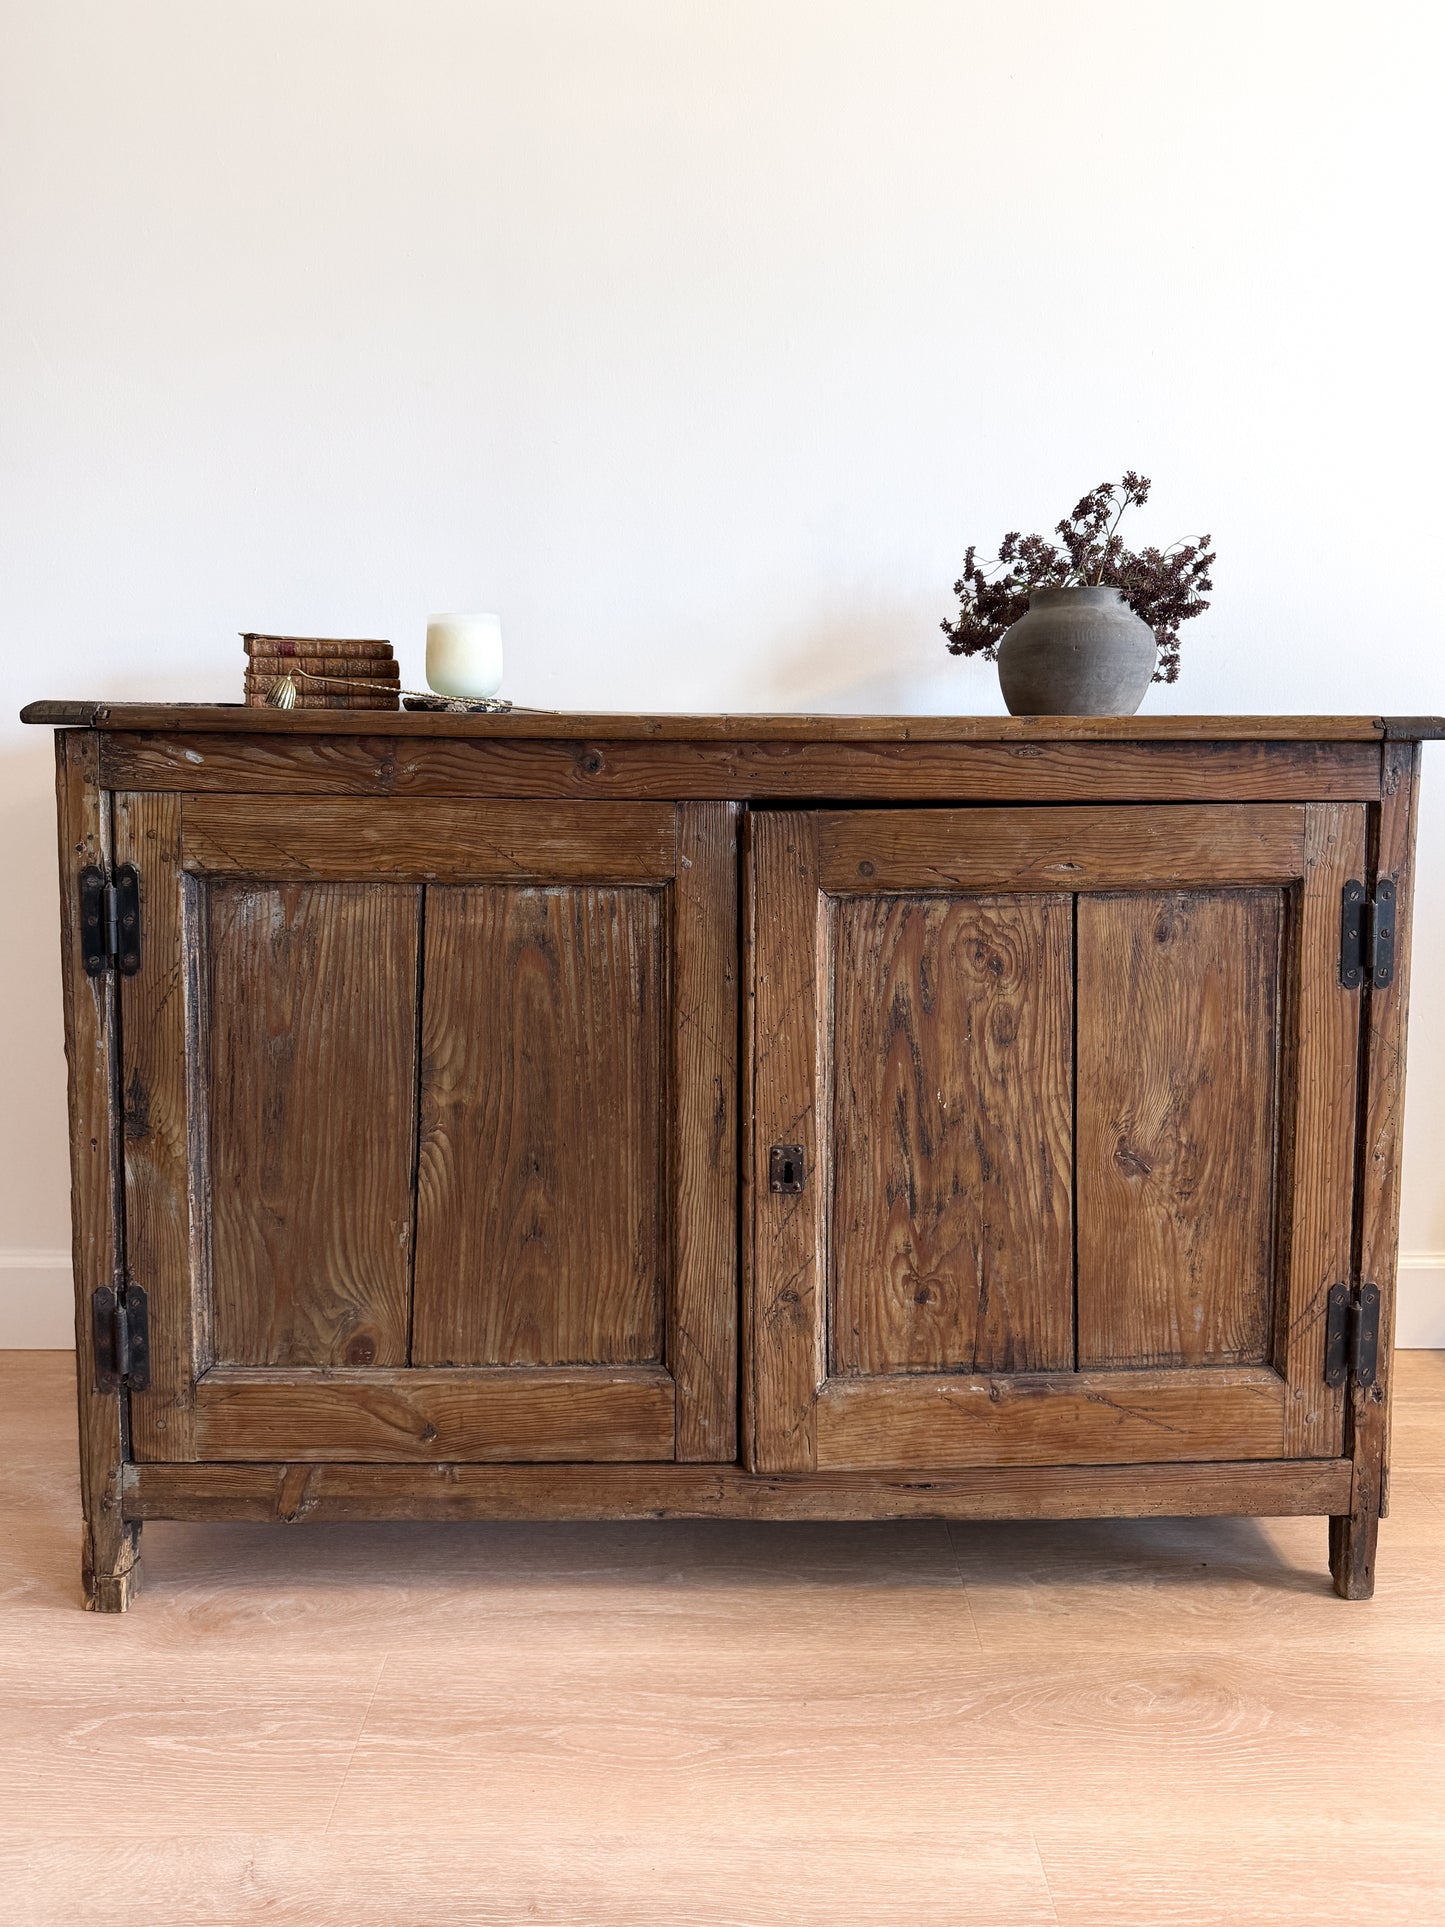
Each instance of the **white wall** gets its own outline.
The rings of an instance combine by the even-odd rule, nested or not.
[[[1445,711],[1440,625],[1439,8],[1342,0],[1097,0],[347,0],[10,0],[0,8],[0,792],[6,877],[0,967],[0,1342],[64,1342],[67,1218],[48,740],[9,719],[33,695],[235,698],[241,627],[392,635],[412,679],[426,610],[481,604],[504,612],[515,698],[555,706],[997,709],[993,671],[946,658],[936,629],[966,540],[1052,523],[1085,487],[1135,465],[1156,479],[1139,534],[1212,530],[1220,553],[1216,607],[1186,633],[1184,680],[1150,696],[1151,710]],[[1445,1343],[1445,756],[1428,765],[1404,1230],[1417,1306]]]

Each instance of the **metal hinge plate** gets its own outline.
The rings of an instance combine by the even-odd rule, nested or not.
[[[95,1390],[104,1393],[122,1390],[145,1391],[149,1383],[149,1344],[147,1292],[129,1283],[120,1293],[110,1287],[99,1287],[92,1293],[92,1332],[95,1363]]]
[[[1326,1385],[1341,1387],[1350,1377],[1359,1388],[1367,1390],[1377,1381],[1381,1296],[1378,1285],[1366,1282],[1353,1291],[1343,1282],[1332,1287],[1328,1295],[1324,1376]]]
[[[135,975],[140,968],[141,946],[139,873],[133,864],[118,865],[109,882],[100,868],[91,864],[81,871],[79,881],[80,940],[83,966],[88,977],[100,977],[114,966],[124,975]]]
[[[1372,904],[1368,901],[1364,884],[1353,878],[1342,886],[1339,978],[1343,988],[1354,990],[1369,981],[1375,989],[1386,989],[1394,979],[1396,885],[1391,878],[1379,878]]]

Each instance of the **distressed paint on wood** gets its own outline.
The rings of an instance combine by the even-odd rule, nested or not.
[[[1077,1297],[1079,1367],[1264,1363],[1271,1351],[1279,1020],[1285,905],[1281,891],[1200,891],[1081,897],[1078,904]]]
[[[1068,897],[849,898],[834,904],[831,1061],[834,1066],[829,1368],[840,1375],[957,1370],[1020,1371],[1072,1368],[1074,1349],[1070,1156],[1072,1081],[1072,905]]]
[[[429,890],[427,900],[413,1358],[417,1364],[501,1366],[638,1363],[662,1359],[667,1226],[663,1205],[664,1129],[668,1086],[662,892],[641,889],[489,887]]]
[[[420,893],[415,887],[355,883],[255,884],[215,880],[205,890],[211,1235],[212,1351],[217,1362],[242,1365],[404,1365],[407,1356],[416,1070],[416,1011]]]

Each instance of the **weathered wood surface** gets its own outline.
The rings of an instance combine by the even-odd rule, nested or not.
[[[677,1458],[686,1461],[730,1461],[737,1452],[738,1344],[738,1060],[737,807],[727,803],[681,804],[677,821],[677,874],[671,893],[671,1047],[672,1101],[666,1144],[672,1268],[666,1356],[677,1386]]]
[[[1279,1463],[1145,1463],[1124,1467],[993,1468],[928,1476],[872,1474],[751,1475],[736,1467],[555,1465],[498,1467],[474,1464],[272,1463],[125,1466],[122,1503],[127,1517],[305,1522],[413,1519],[581,1520],[596,1519],[723,1518],[790,1520],[979,1519],[1323,1515],[1348,1501],[1351,1461],[1338,1459]]]
[[[403,712],[384,725],[384,733],[416,735],[682,740],[773,740],[797,737],[823,741],[1097,741],[1106,743],[1155,740],[1380,741],[1388,730],[1422,737],[1445,734],[1445,717],[1386,718],[1362,715],[1158,715],[1123,717],[1035,716],[932,716],[741,713],[736,714],[584,712],[517,709],[469,716],[435,712]],[[251,712],[229,705],[60,701],[36,701],[22,710],[21,721],[50,726],[93,726],[116,730],[250,731],[281,734],[330,731],[333,721],[294,711]],[[374,718],[357,718],[354,733],[376,733]]]
[[[819,892],[815,819],[807,814],[779,812],[753,819],[750,888],[755,922],[752,957],[753,1119],[751,1162],[752,1301],[750,1315],[753,1432],[747,1441],[748,1464],[762,1471],[807,1471],[815,1461],[814,1419],[817,1388],[824,1378],[822,1270],[826,1237],[826,1173],[831,1164],[819,1000],[827,985],[827,931]],[[770,1190],[769,1150],[775,1143],[800,1145],[807,1176],[800,1195]]]
[[[217,880],[204,889],[206,996],[200,1076],[209,1095],[211,1352],[220,1363],[256,1365],[390,1365],[407,1363],[420,890],[383,884],[252,884]]]
[[[1084,896],[1078,901],[1077,1299],[1079,1367],[1264,1363],[1271,1349],[1279,1025],[1285,902],[1281,890]]]
[[[1122,1464],[1145,1460],[1271,1459],[1285,1456],[1286,1385],[1270,1368],[1225,1367],[1025,1376],[997,1374],[830,1380],[818,1396],[816,1418],[818,1469],[941,1468],[998,1465]]]
[[[134,774],[115,799],[114,858],[141,864],[147,964],[121,987],[122,1077],[101,1093],[124,1128],[132,1209],[131,1273],[152,1292],[153,1391],[133,1398],[136,1491],[157,1473],[185,1503],[222,1504],[214,1474],[236,1502],[311,1513],[311,1500],[429,1516],[545,1516],[548,1505],[769,1516],[892,1516],[895,1503],[950,1517],[1129,1509],[1169,1490],[1208,1510],[1328,1510],[1336,1584],[1351,1597],[1368,1591],[1384,1483],[1386,1400],[1328,1393],[1320,1369],[1329,1284],[1375,1269],[1391,1313],[1406,931],[1396,989],[1362,998],[1336,979],[1340,884],[1408,859],[1416,719],[898,719],[352,716],[108,706],[104,734],[77,733],[79,795],[104,849],[104,784]],[[243,1079],[246,966],[222,983],[235,1072],[218,1073],[199,975],[204,897],[344,894],[352,888],[420,899],[616,896],[649,902],[650,1021],[652,1319],[644,1358],[550,1363],[403,1366],[391,1287],[383,1359],[214,1366],[208,1248],[215,1093]],[[1090,1208],[1080,1192],[1082,1374],[1034,1368],[1018,1345],[1062,1336],[1049,1261],[1001,1291],[994,1172],[1050,1136],[1020,1109],[1047,1108],[1068,1149],[1059,1091],[1002,1068],[986,1091],[948,1065],[973,1026],[1020,1056],[1050,999],[969,994],[965,923],[980,897],[1013,899],[1013,935],[1075,895],[1080,967],[1080,1112],[1108,1222],[1093,1258],[1115,1295],[1097,1333],[1088,1301]],[[936,808],[756,812],[746,889],[751,1063],[741,1109],[746,1262],[742,1456],[761,1476],[708,1461],[733,1449],[732,1002],[733,800],[931,802]],[[86,1478],[92,1565],[115,1600],[134,1543],[103,1522],[119,1461],[95,1410],[104,1466]],[[766,1154],[775,1142],[802,1143],[810,1180],[801,1198],[769,1192]],[[975,1276],[945,1313],[928,1296],[972,1241]],[[1168,1195],[1169,1220],[1120,1219],[1119,1190]],[[886,1115],[890,1145],[853,1171],[849,1151],[872,1116]],[[225,1306],[260,1317],[257,1294],[222,1283]],[[293,1291],[303,1270],[289,1254],[265,1265]],[[824,1378],[829,1282],[838,1377]],[[1110,1132],[1150,1168],[1123,1173]],[[1172,900],[1170,944],[1155,943],[1160,903]],[[1117,915],[1102,891],[1150,893]],[[87,1023],[70,985],[71,1051]],[[604,1311],[575,1286],[582,1323]],[[952,1105],[974,1112],[970,1146]]]
[[[1098,800],[1245,801],[1374,800],[1381,794],[1381,750],[1373,742],[1124,742],[1110,745],[1106,756],[1088,742],[905,742],[561,740],[333,735],[222,735],[106,732],[99,737],[102,783],[113,789],[170,789],[200,793],[484,797],[786,800],[823,798],[1061,802]]]
[[[1373,865],[1375,877],[1393,878],[1396,888],[1396,967],[1390,986],[1364,992],[1366,1037],[1364,1102],[1358,1171],[1359,1211],[1358,1279],[1378,1285],[1382,1293],[1379,1359],[1375,1384],[1367,1389],[1351,1387],[1349,1441],[1353,1470],[1351,1505],[1331,1520],[1330,1551],[1335,1588],[1345,1599],[1369,1598],[1373,1592],[1378,1523],[1388,1501],[1390,1395],[1396,1292],[1401,1142],[1403,1125],[1413,890],[1413,870],[1420,756],[1415,743],[1390,743],[1385,751],[1385,797],[1378,812]]]
[[[216,1459],[465,1460],[510,1461],[547,1460],[646,1461],[673,1457],[675,1386],[661,1367],[433,1371],[417,1369],[319,1371],[215,1368],[196,1387],[195,1435],[202,1456]]]
[[[1074,1348],[1071,1188],[1072,1012],[1072,903],[1067,896],[849,899],[833,906],[830,1060],[833,1066],[830,1370],[836,1374],[1072,1369]]]
[[[299,810],[287,811],[268,797],[186,796],[183,819],[184,864],[187,871],[278,879],[464,881],[532,883],[665,881],[675,869],[674,809],[647,803],[552,804],[492,802],[481,808],[463,801],[426,800],[315,799]]]
[[[140,1583],[139,1527],[123,1519],[120,1486],[122,1464],[129,1454],[121,1397],[96,1391],[90,1300],[95,1288],[123,1283],[123,1209],[118,1165],[119,1071],[115,978],[89,978],[81,963],[78,910],[79,873],[88,866],[110,868],[111,800],[96,784],[95,738],[78,734],[56,739],[56,781],[60,901],[60,962],[66,1045],[81,1496],[84,1515],[82,1581],[87,1608],[100,1612],[124,1612]]]
[[[115,797],[115,862],[135,864],[139,870],[142,937],[140,972],[119,980],[124,1107],[122,1132],[128,1271],[148,1292],[151,1333],[149,1390],[131,1395],[132,1443],[137,1458],[191,1458],[191,1388],[208,1352],[209,1290],[204,1236],[210,1200],[203,1157],[205,1079],[188,1082],[187,1069],[200,1050],[199,948],[193,927],[195,901],[186,895],[180,864],[180,805],[174,795],[142,794]]]
[[[506,1365],[621,1364],[662,1360],[667,1225],[663,1207],[663,1130],[667,1106],[666,987],[661,892],[644,889],[487,887],[428,891],[423,1004],[413,1361],[419,1365]]]
[[[823,812],[818,819],[821,888],[832,893],[1066,890],[1171,888],[1184,884],[1260,884],[1290,880],[1302,873],[1304,810],[1288,805],[1219,804],[1202,806],[867,811]]]
[[[1285,1076],[1294,1102],[1285,1127],[1289,1158],[1285,1283],[1279,1298],[1275,1360],[1293,1390],[1286,1443],[1290,1456],[1333,1456],[1342,1450],[1343,1392],[1324,1385],[1322,1364],[1329,1287],[1350,1277],[1361,993],[1343,988],[1339,982],[1340,896],[1346,880],[1365,877],[1365,810],[1355,805],[1310,805],[1307,811],[1306,870],[1300,893],[1296,1014],[1288,1027],[1291,1043]]]

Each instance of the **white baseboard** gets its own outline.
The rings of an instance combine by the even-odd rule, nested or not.
[[[74,1349],[75,1339],[70,1251],[0,1247],[0,1349]]]
[[[1445,1251],[1401,1252],[1398,1262],[1395,1346],[1402,1349],[1445,1349]]]
[[[0,1247],[0,1349],[71,1349],[74,1341],[70,1253],[65,1251]],[[1445,1251],[1403,1252],[1399,1259],[1397,1294],[1396,1343],[1404,1349],[1445,1349]]]

